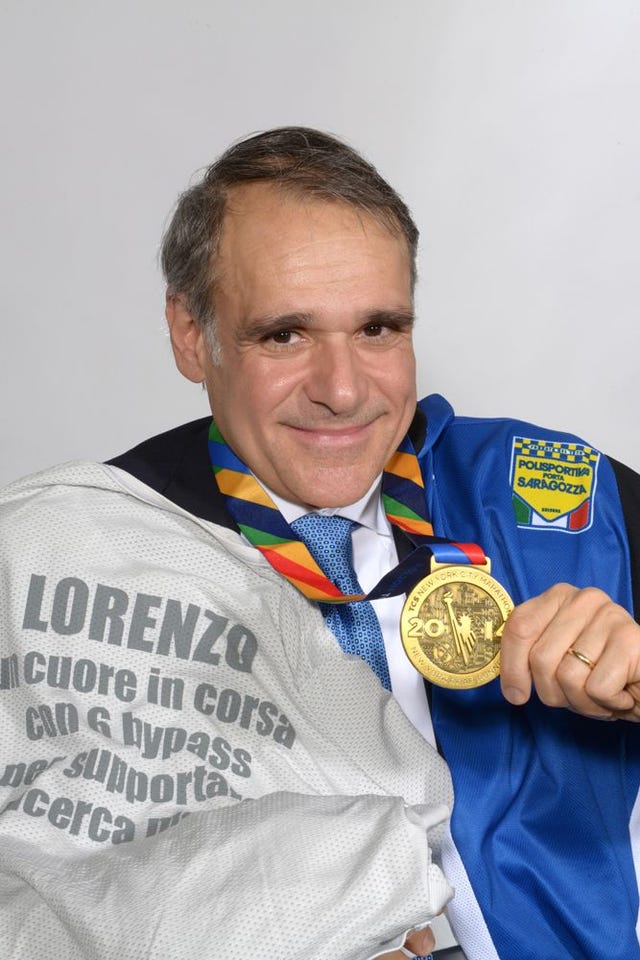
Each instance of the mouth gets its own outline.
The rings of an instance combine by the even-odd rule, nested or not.
[[[337,448],[348,447],[366,440],[374,425],[380,417],[375,417],[365,423],[331,427],[325,425],[307,426],[289,424],[285,425],[295,433],[296,437],[300,442],[309,444],[313,446]]]

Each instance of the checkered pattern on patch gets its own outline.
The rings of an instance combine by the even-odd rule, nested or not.
[[[599,458],[599,452],[588,446],[581,444],[538,440],[516,437],[514,441],[514,449],[520,455],[573,463],[583,463],[596,464]]]

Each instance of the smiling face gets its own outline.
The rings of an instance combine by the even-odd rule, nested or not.
[[[262,482],[288,500],[315,507],[342,506],[356,501],[367,491],[406,432],[415,410],[415,367],[412,339],[413,313],[409,255],[405,239],[365,212],[341,203],[295,198],[268,184],[260,183],[235,188],[230,193],[216,263],[215,315],[222,362],[214,366],[202,331],[194,335],[195,368],[181,370],[192,379],[205,379],[213,415],[226,441]]]

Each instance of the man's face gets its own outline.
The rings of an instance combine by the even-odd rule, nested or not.
[[[197,346],[213,414],[225,440],[261,481],[285,499],[309,506],[332,507],[352,503],[364,495],[407,430],[415,409],[415,363],[412,342],[412,296],[407,242],[366,213],[339,203],[292,198],[271,185],[253,184],[234,189],[229,199],[216,264],[217,288],[214,306],[221,354],[220,365],[213,365],[202,335]]]

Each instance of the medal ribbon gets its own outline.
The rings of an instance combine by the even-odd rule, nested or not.
[[[382,579],[369,594],[346,595],[327,578],[303,543],[299,540],[270,497],[251,472],[225,442],[216,424],[212,421],[209,433],[209,454],[218,488],[225,498],[228,511],[248,541],[261,552],[274,569],[287,579],[309,599],[329,603],[344,603],[367,599],[374,600],[408,592],[428,572],[432,555],[438,563],[484,565],[487,557],[477,544],[458,543],[434,536],[432,527],[427,518],[424,486],[416,454],[407,435],[384,468],[382,484],[383,505],[389,522],[402,529],[417,548]]]

